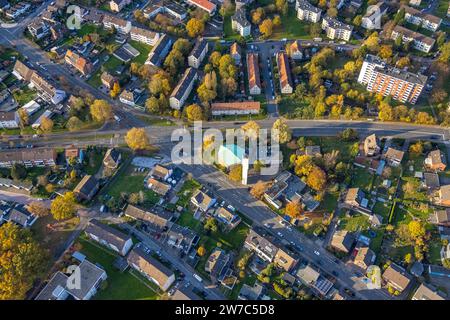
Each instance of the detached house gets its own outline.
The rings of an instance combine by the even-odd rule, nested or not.
[[[33,37],[33,38],[38,40],[43,38],[49,34],[50,28],[48,24],[42,19],[36,19],[27,26],[28,30]]]
[[[441,186],[438,192],[438,203],[443,206],[450,207],[450,185],[443,185],[445,186]]]
[[[117,78],[113,76],[109,73],[105,71],[105,72],[102,73],[101,77],[101,81],[103,85],[107,88],[111,90],[116,82],[118,82]]]
[[[290,68],[287,54],[284,52],[278,52],[277,57],[277,64],[279,73],[280,89],[282,94],[291,94],[293,91],[293,85]]]
[[[114,12],[119,12],[126,6],[130,4],[131,4],[132,1],[130,0],[112,0],[109,2],[110,8],[110,10]]]
[[[382,278],[386,285],[390,286],[396,290],[400,291],[401,292],[406,289],[410,282],[412,277],[401,267],[394,263],[390,263],[392,264],[386,269],[382,275]]]
[[[93,67],[92,63],[83,57],[74,52],[70,50],[69,49],[66,53],[65,58],[65,62],[73,67],[78,71],[84,75],[90,74],[92,71]]]
[[[261,88],[260,75],[258,61],[258,54],[256,53],[247,53],[247,65],[248,81],[249,91],[250,95],[257,95],[261,94]]]
[[[398,167],[403,159],[404,155],[404,152],[393,148],[389,147],[385,154],[384,153],[383,157],[387,162],[390,165],[394,167]]]
[[[346,230],[338,230],[334,232],[331,242],[331,247],[339,251],[346,253],[350,253],[350,251],[353,245],[354,241],[355,240],[353,235]]]
[[[97,179],[93,176],[89,175],[87,175],[83,177],[83,178],[76,187],[75,186],[74,192],[77,197],[82,200],[90,201],[97,192],[99,189],[99,183]]]
[[[117,149],[111,148],[109,149],[108,149],[104,157],[103,162],[104,167],[109,169],[113,170],[117,169],[120,163],[121,159],[121,154]]]
[[[346,205],[354,207],[358,207],[362,205],[363,200],[365,196],[364,192],[359,188],[350,188],[347,192],[344,202]]]
[[[167,181],[170,176],[172,175],[173,171],[171,168],[168,168],[161,165],[157,164],[152,169],[150,173],[151,176],[161,181]]]
[[[375,134],[372,134],[365,138],[363,147],[364,153],[364,155],[369,157],[377,155],[380,151],[381,150],[379,145],[378,140]]]
[[[95,219],[89,221],[88,225],[85,230],[86,235],[92,239],[96,241],[118,253],[123,256],[125,256],[131,248],[133,244],[131,237],[118,230],[107,225],[102,223]]]
[[[302,46],[300,41],[298,40],[296,40],[290,44],[289,50],[289,54],[291,58],[291,59],[298,60],[302,60],[303,58]]]
[[[426,168],[435,171],[443,171],[446,169],[447,163],[445,156],[439,149],[430,152],[424,162]]]
[[[138,271],[147,278],[159,286],[161,290],[166,291],[168,290],[175,280],[175,276],[174,273],[160,262],[148,254],[140,247],[135,247],[130,253],[127,258],[129,265]]]
[[[190,67],[199,68],[201,64],[204,59],[206,54],[208,51],[208,43],[206,39],[200,38],[202,39],[197,39],[195,44],[189,56],[188,57],[188,64]]]
[[[354,263],[361,268],[365,270],[371,265],[375,262],[376,256],[375,254],[370,248],[366,247],[362,247],[360,248],[359,248],[357,253],[354,259]]]
[[[430,215],[430,222],[437,225],[446,227],[450,227],[450,208],[446,208],[448,209],[440,210],[435,210],[433,214]]]
[[[191,201],[191,203],[201,210],[201,211],[206,212],[216,203],[216,199],[211,197],[207,194],[204,192],[200,190],[199,190],[192,196]]]
[[[422,283],[413,295],[412,300],[445,300],[446,297],[441,293],[436,290],[436,288],[431,285],[424,283]]]

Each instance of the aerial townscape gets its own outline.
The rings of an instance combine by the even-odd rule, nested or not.
[[[450,0],[439,0],[0,0],[0,300],[250,300],[255,301],[296,300],[450,300],[450,41]],[[181,152],[183,161],[173,158],[180,136],[179,132],[201,136]],[[267,144],[256,160],[250,156],[253,141]],[[211,153],[214,161],[186,161],[196,153]],[[227,139],[230,131],[241,133],[241,137]],[[226,143],[215,135],[227,133]]]

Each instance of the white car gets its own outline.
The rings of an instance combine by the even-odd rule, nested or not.
[[[320,254],[316,249],[314,252],[315,255],[320,256]]]
[[[278,232],[277,235],[282,238],[283,238],[283,234],[280,232]]]

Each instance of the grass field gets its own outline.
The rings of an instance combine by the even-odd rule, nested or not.
[[[362,214],[358,213],[353,213],[348,217],[343,217],[339,220],[341,220],[340,227],[345,230],[352,232],[360,231],[368,229],[370,227],[370,223],[368,217]]]
[[[119,66],[123,64],[123,62],[118,59],[112,55],[111,55],[109,59],[103,65],[103,69],[111,73],[113,73]],[[101,84],[101,80],[102,68],[99,68],[95,74],[87,81],[90,85],[96,88],[98,88]]]
[[[140,55],[133,59],[131,62],[134,62],[139,64],[142,65],[144,64],[148,57],[148,55],[152,49],[152,47],[150,46],[136,41],[130,40],[129,42],[132,47],[133,47],[140,52]]]
[[[309,23],[299,20],[296,16],[296,11],[294,8],[290,7],[286,16],[281,16],[282,25],[278,28],[273,30],[275,31],[270,38],[279,40],[284,38],[291,39],[310,39],[312,38],[309,33]]]
[[[366,191],[370,191],[373,177],[375,177],[373,175],[369,173],[367,169],[361,168],[355,168],[353,169],[352,184],[351,182],[352,187],[355,187],[360,188]]]
[[[28,86],[24,86],[19,90],[17,90],[13,92],[14,99],[15,99],[20,106],[22,106],[24,105],[35,98],[37,95],[36,91],[27,87]]]
[[[224,40],[236,40],[240,38],[240,36],[237,32],[232,29],[231,18],[231,16],[226,16],[225,18],[224,16],[224,21],[223,25],[224,31]]]
[[[154,290],[154,285],[136,275],[134,271],[132,273],[128,271],[123,273],[120,272],[113,267],[113,263],[118,256],[111,251],[96,244],[88,240],[80,238],[78,241],[82,246],[81,252],[86,255],[87,259],[92,262],[100,264],[106,272],[108,277],[107,282],[107,287],[104,289],[99,291],[94,298],[97,300],[156,300],[159,298],[159,294]]]

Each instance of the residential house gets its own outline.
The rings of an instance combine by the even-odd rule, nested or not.
[[[149,178],[147,181],[147,187],[159,195],[164,197],[170,190],[171,189],[171,185],[167,183],[163,182],[160,181],[153,178]]]
[[[314,290],[312,291],[320,296],[324,296],[328,294],[333,286],[333,283],[322,275],[316,269],[309,265],[302,265],[298,270],[296,274],[297,278],[305,285]]]
[[[103,159],[103,163],[104,167],[108,169],[113,170],[117,169],[120,163],[121,159],[121,155],[120,151],[114,148],[109,148],[111,149],[108,149]]]
[[[186,2],[208,12],[211,16],[215,13],[216,9],[216,4],[207,0],[186,0]]]
[[[446,208],[448,209],[438,210],[436,210],[430,215],[429,220],[432,223],[437,225],[446,227],[450,227],[450,208]]]
[[[332,237],[331,244],[330,244],[332,248],[345,253],[350,253],[352,247],[354,242],[354,237],[351,233],[346,230],[336,230],[333,235]]]
[[[442,19],[436,16],[421,11],[406,5],[402,5],[399,10],[403,9],[405,13],[404,17],[407,22],[416,25],[433,32],[436,32],[442,22]]]
[[[164,34],[159,39],[155,45],[150,52],[145,64],[149,64],[155,66],[160,67],[168,54],[173,42],[172,38]]]
[[[36,129],[40,128],[41,124],[44,119],[50,119],[54,116],[54,112],[51,110],[45,110],[31,126],[34,130],[38,130]]]
[[[245,37],[250,36],[251,32],[251,23],[247,20],[245,8],[238,8],[240,9],[236,9],[235,13],[231,18],[232,29],[236,31],[243,37]]]
[[[302,45],[300,41],[298,40],[294,40],[290,45],[289,50],[289,54],[291,58],[292,59],[297,60],[301,60],[304,58],[303,54]]]
[[[20,124],[20,117],[18,112],[16,111],[10,111],[8,112],[0,112],[0,129],[10,129],[19,128]]]
[[[161,181],[167,181],[171,176],[173,172],[173,171],[171,168],[162,166],[163,165],[156,164],[152,169],[150,173],[151,176]]]
[[[119,96],[120,103],[121,102],[132,107],[136,106],[137,103],[141,96],[143,91],[140,89],[128,90],[126,89],[122,91],[122,92]]]
[[[430,284],[422,283],[418,288],[414,294],[412,298],[412,300],[445,300],[445,298],[444,294],[436,290],[436,288]]]
[[[216,247],[212,252],[208,258],[205,264],[205,272],[210,273],[211,277],[218,278],[221,276],[228,266],[230,262],[230,255],[226,253],[223,249]]]
[[[344,204],[345,204],[352,207],[357,207],[362,206],[365,195],[363,191],[359,188],[349,188],[346,195],[344,202]]]
[[[18,190],[30,192],[33,188],[33,184],[28,182],[22,181],[17,181],[5,178],[0,178],[0,188],[4,189],[5,187],[7,191],[14,192],[14,190]]]
[[[146,7],[143,11],[144,16],[148,19],[151,19],[159,14],[167,14],[181,21],[187,18],[188,14],[187,10],[182,5],[172,1],[159,0]]]
[[[277,64],[278,68],[280,85],[280,89],[282,94],[291,94],[293,91],[293,83],[291,74],[290,67],[287,54],[284,52],[278,52],[277,55]]]
[[[220,102],[211,104],[211,113],[213,116],[232,115],[240,115],[259,114],[260,110],[260,101],[244,101],[242,102]]]
[[[298,201],[303,201],[304,199],[303,191],[306,187],[306,184],[297,176],[293,175],[287,171],[283,171],[274,179],[274,183],[272,185],[264,194],[264,198],[269,204],[278,209],[282,208],[282,204],[281,199],[287,202]]]
[[[439,176],[437,173],[433,172],[425,172],[423,173],[424,183],[425,187],[431,190],[435,190],[439,189],[440,185],[440,181]]]
[[[438,203],[443,206],[450,207],[450,185],[443,185],[445,186],[441,186],[438,192]]]
[[[152,209],[152,211],[145,210],[129,204],[126,209],[124,213],[126,216],[131,218],[142,222],[146,225],[145,229],[148,231],[152,231],[158,233],[167,232],[171,227],[174,216],[170,211]]]
[[[354,259],[354,264],[365,270],[371,265],[373,265],[375,261],[376,257],[375,253],[368,247],[360,247]]]
[[[204,212],[206,212],[216,203],[216,199],[210,196],[206,193],[200,190],[197,190],[193,195],[191,198],[191,203],[199,209]]]
[[[238,296],[238,300],[249,300],[254,301],[259,300],[262,298],[264,291],[264,286],[260,283],[257,280],[253,286],[247,285],[249,284],[244,284],[241,289]]]
[[[420,6],[421,2],[421,0],[409,0],[409,4],[415,6]]]
[[[119,12],[126,6],[130,4],[131,4],[132,1],[130,0],[112,0],[109,2],[110,8],[110,10],[114,12]]]
[[[406,271],[406,270],[394,263],[391,263],[387,269],[382,273],[382,278],[385,284],[400,292],[406,289],[412,279],[410,275]]]
[[[199,300],[203,300],[198,296],[193,292],[193,291],[182,286],[182,287],[177,289],[171,298],[171,300],[180,301],[185,301],[194,300],[192,301]]]
[[[186,254],[199,243],[200,237],[193,231],[187,227],[183,227],[174,223],[167,233],[167,244],[173,247]]]
[[[222,223],[230,230],[236,227],[241,221],[241,219],[238,214],[230,212],[231,211],[224,207],[219,207],[215,212],[215,216],[218,221]]]
[[[112,75],[106,71],[104,71],[101,76],[101,81],[103,85],[104,86],[108,89],[111,90],[114,86],[115,83],[119,83],[118,82],[117,78]]]
[[[353,26],[349,25],[346,24],[341,22],[336,19],[329,16],[327,16],[323,18],[322,23],[322,28],[326,33],[328,38],[333,39],[349,41],[353,30]]]
[[[236,42],[234,42],[230,47],[230,54],[231,56],[234,60],[236,65],[240,65],[241,63],[242,52],[240,47],[238,43]]]
[[[138,271],[147,278],[151,281],[158,285],[161,290],[166,291],[168,290],[175,280],[175,276],[174,273],[160,262],[148,254],[140,247],[136,246],[130,253],[127,258],[129,265]]]
[[[130,31],[130,35],[132,40],[146,44],[151,46],[155,46],[160,37],[160,34],[156,32],[141,28],[133,26]]]
[[[0,151],[0,167],[6,168],[10,168],[14,163],[23,164],[26,168],[35,167],[54,166],[56,162],[56,150],[52,148],[34,148],[30,149],[26,148],[19,149],[11,149],[5,150]]]
[[[375,134],[374,134],[367,136],[364,141],[363,149],[364,151],[364,155],[367,156],[371,157],[377,155],[380,151],[381,150],[379,144],[378,139]]]
[[[308,1],[304,0],[297,0],[295,8],[297,12],[297,17],[299,20],[306,21],[314,23],[318,23],[320,21],[321,13],[322,10],[310,4]]]
[[[443,171],[445,170],[447,165],[447,161],[444,153],[438,149],[430,152],[424,162],[425,167],[428,169],[435,171]]]
[[[93,68],[93,67],[92,63],[85,58],[71,50],[67,50],[65,57],[65,62],[73,67],[77,70],[84,75],[90,74],[92,72]]]
[[[265,234],[261,230],[253,228],[249,232],[246,238],[244,245],[245,248],[256,253],[258,257],[268,262],[272,262],[275,258],[278,251],[278,247],[266,238]]]
[[[126,34],[130,33],[132,26],[131,22],[119,18],[115,16],[105,14],[102,21],[104,28],[108,29],[112,29],[113,28],[120,34]]]
[[[291,252],[285,249],[279,248],[276,253],[273,262],[277,265],[283,269],[284,271],[289,272],[295,268],[299,260],[298,257]]]
[[[387,162],[390,165],[394,167],[398,167],[403,159],[404,155],[404,152],[393,148],[391,147],[389,147],[385,154],[384,153],[383,157]]]
[[[79,183],[75,188],[74,191],[75,195],[81,200],[83,200],[90,201],[97,192],[99,189],[99,182],[94,176],[90,175],[85,175]]]
[[[22,205],[16,205],[16,206],[12,208],[3,216],[3,220],[8,221],[17,225],[23,228],[28,228],[32,226],[36,221],[38,217],[28,211],[26,207]]]
[[[169,99],[170,107],[174,109],[179,110],[183,107],[185,102],[189,96],[193,88],[195,82],[198,78],[198,73],[196,69],[190,67],[186,69],[186,70],[183,76],[173,91]]]
[[[432,38],[411,30],[399,25],[396,25],[393,30],[391,34],[391,39],[395,40],[399,37],[401,37],[403,43],[408,42],[406,43],[411,43],[413,48],[426,53],[429,53],[433,47],[435,43],[435,39]]]
[[[85,230],[86,235],[90,238],[96,241],[123,256],[125,256],[133,246],[133,242],[131,237],[120,231],[114,228],[95,219],[89,221],[88,225]]]
[[[199,68],[207,53],[209,48],[207,39],[201,38],[196,40],[195,44],[189,56],[188,57],[188,64],[190,67]]]
[[[382,16],[386,15],[388,11],[389,7],[384,1],[382,1],[374,5],[370,6],[369,6],[366,12],[362,19],[361,26],[366,29],[370,30],[381,29],[382,25],[382,21],[381,20]]]
[[[258,54],[256,53],[247,53],[247,67],[248,81],[249,91],[250,95],[257,95],[261,94],[261,88],[260,75],[258,61]]]
[[[37,18],[29,24],[28,24],[27,28],[30,33],[34,39],[38,40],[43,38],[49,34],[50,29],[48,24],[42,19]]]
[[[70,299],[81,300],[90,300],[97,292],[102,282],[108,278],[105,270],[85,259],[78,267],[78,273],[81,277],[80,286],[79,288],[69,285],[72,282],[68,275],[60,271],[56,272],[47,284],[39,293],[34,300],[66,300]]]

